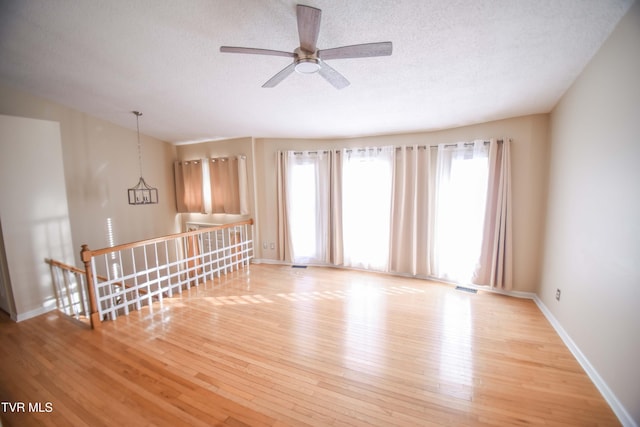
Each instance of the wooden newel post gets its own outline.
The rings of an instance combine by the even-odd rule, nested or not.
[[[101,324],[100,317],[97,308],[97,302],[93,280],[93,277],[91,265],[91,252],[87,245],[83,244],[81,252],[81,258],[85,266],[86,282],[88,289],[90,304],[90,319],[91,327],[94,329],[100,328]]]

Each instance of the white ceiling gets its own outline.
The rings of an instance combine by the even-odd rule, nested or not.
[[[318,75],[293,74],[274,89],[262,89],[262,84],[292,61],[284,57],[219,53],[221,44],[291,51],[299,45],[294,0],[0,0],[0,82],[129,128],[136,128],[132,110],[142,110],[141,132],[173,143],[243,136],[268,137],[330,138],[433,130],[529,114],[549,112],[621,19],[634,0],[348,0],[299,0],[304,4],[322,9],[318,49],[363,43],[393,41],[393,54],[389,57],[333,60],[327,62],[351,81],[351,86],[337,91]]]

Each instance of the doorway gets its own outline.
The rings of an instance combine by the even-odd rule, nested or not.
[[[0,309],[8,314],[12,315],[9,292],[7,268],[6,257],[4,249],[4,239],[2,233],[1,218],[0,221]]]

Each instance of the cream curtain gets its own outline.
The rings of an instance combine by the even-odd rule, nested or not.
[[[433,216],[433,182],[432,177],[435,158],[428,147],[415,145],[398,147],[395,152],[393,179],[390,252],[390,271],[422,276],[431,276],[430,257]]]
[[[338,151],[330,153],[330,179],[331,181],[329,190],[330,192],[330,237],[329,248],[330,246],[329,262],[334,265],[344,265],[343,232],[343,224],[342,215],[343,211],[342,198],[342,176],[343,160]]]
[[[481,255],[478,269],[475,275],[475,283],[506,290],[512,289],[513,282],[512,259],[512,223],[510,141],[506,137],[501,144],[492,138],[489,149],[489,172],[487,197]]]
[[[278,259],[281,261],[292,262],[291,249],[291,233],[289,232],[288,221],[289,214],[287,208],[287,196],[288,155],[286,151],[278,151],[276,155],[277,157],[277,194],[278,226],[277,232],[278,240]]]
[[[237,157],[227,157],[213,158],[209,159],[209,177],[210,181],[212,213],[243,214],[248,214],[247,179],[246,156],[239,156]]]
[[[243,155],[238,157],[238,188],[240,215],[247,215],[250,213],[249,208],[248,180],[247,165],[247,161],[246,156]]]
[[[193,161],[176,161],[174,164],[174,170],[176,201],[177,212],[186,213],[190,212],[197,213],[202,213],[205,211],[203,197],[203,167],[201,159]]]

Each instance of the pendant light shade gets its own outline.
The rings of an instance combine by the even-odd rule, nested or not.
[[[139,125],[139,118],[143,113],[136,111],[131,112],[136,116],[137,134],[138,162],[139,160],[140,177],[138,183],[133,187],[128,189],[128,201],[130,205],[158,204],[158,190],[148,185],[145,181],[142,175],[142,162],[140,138]]]

